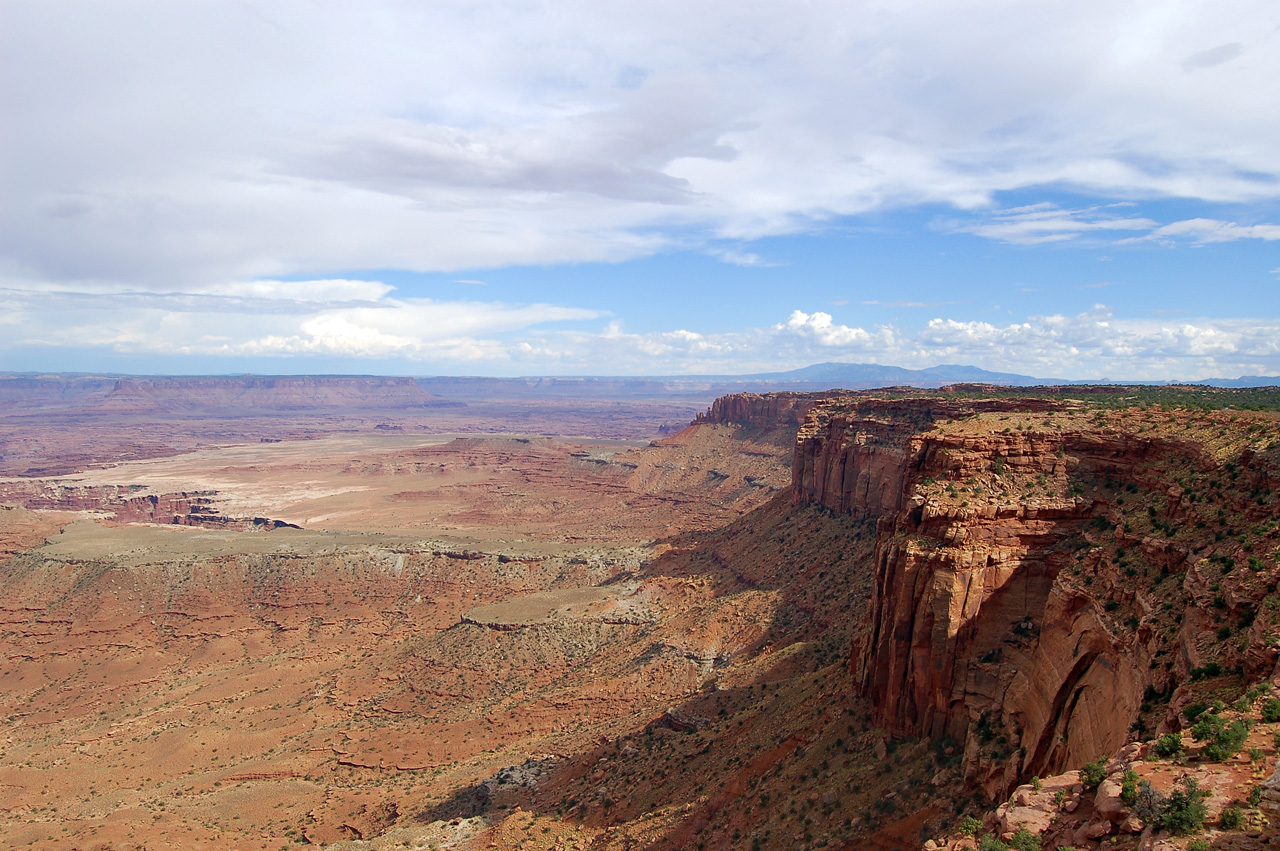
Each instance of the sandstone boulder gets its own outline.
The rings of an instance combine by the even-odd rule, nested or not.
[[[1094,801],[1095,808],[1099,815],[1116,824],[1120,824],[1130,815],[1130,811],[1121,798],[1122,787],[1118,775],[1106,779],[1099,786]]]
[[[1073,836],[1073,843],[1077,845],[1083,844],[1084,842],[1096,840],[1110,833],[1113,826],[1110,821],[1101,820],[1084,824],[1076,830]]]
[[[1038,835],[1044,832],[1050,825],[1053,819],[1053,812],[1040,807],[1032,806],[1014,806],[1007,809],[1000,818],[1000,833],[1012,834],[1023,828]]]
[[[1274,820],[1280,820],[1280,767],[1277,767],[1276,771],[1260,785],[1260,807],[1267,816]]]

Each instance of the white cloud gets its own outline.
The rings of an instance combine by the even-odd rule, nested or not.
[[[1280,373],[1280,320],[1153,320],[1116,317],[1111,309],[1101,305],[1075,316],[1035,316],[1007,324],[937,317],[915,333],[893,326],[862,327],[840,323],[827,313],[795,310],[787,319],[771,327],[718,334],[663,333],[627,334],[614,322],[601,335],[577,331],[525,337],[517,357],[528,363],[569,372],[600,373],[592,366],[606,361],[621,374],[737,373],[773,371],[827,361],[871,362],[921,368],[946,363],[974,364],[994,371],[1022,373],[1047,378],[1119,378],[1161,380]]]
[[[873,349],[892,345],[892,331],[882,327],[871,333],[862,328],[836,324],[830,314],[821,311],[810,314],[795,309],[784,323],[774,326],[774,330],[814,341],[821,347],[852,349]]]
[[[358,280],[327,279],[325,280],[289,281],[261,280],[225,283],[214,287],[205,286],[193,291],[220,296],[238,296],[269,299],[283,299],[304,302],[332,302],[359,301],[376,302],[395,288],[382,282]]]
[[[1129,378],[1157,380],[1280,373],[1280,319],[1127,318],[1100,304],[1082,314],[1033,316],[1006,324],[970,318],[937,316],[915,331],[891,324],[865,325],[838,320],[828,312],[796,310],[775,325],[714,333],[683,328],[632,333],[597,311],[558,305],[394,298],[388,292],[368,301],[343,301],[346,296],[376,294],[384,284],[348,281],[302,291],[340,300],[303,302],[284,298],[296,289],[267,281],[257,295],[82,293],[9,288],[0,290],[1,357],[55,347],[97,350],[107,359],[133,355],[203,357],[207,362],[271,364],[281,359],[334,358],[401,362],[399,370],[426,374],[459,370],[497,374],[724,374],[773,371],[827,361],[873,362],[919,368],[945,363],[975,364],[991,370],[1061,378]]]
[[[1182,238],[1201,244],[1249,239],[1280,240],[1280,225],[1266,224],[1245,225],[1209,218],[1194,218],[1163,225],[1147,217],[1121,216],[1110,211],[1130,204],[1111,204],[1080,209],[1065,209],[1048,202],[1030,206],[1001,210],[986,210],[975,212],[973,223],[955,219],[942,223],[943,228],[951,232],[969,233],[1011,244],[1031,245],[1072,240],[1087,234],[1123,231],[1146,231],[1144,235],[1114,240],[1117,245],[1148,242],[1173,243]]]
[[[0,292],[8,316],[21,318],[18,328],[0,348],[12,350],[27,347],[105,347],[115,352],[175,355],[247,356],[322,355],[361,358],[404,357],[417,360],[438,356],[457,357],[461,351],[471,358],[501,350],[497,344],[483,338],[527,330],[548,323],[600,318],[600,311],[544,304],[515,304],[388,297],[392,288],[379,282],[341,280],[294,282],[266,281],[227,284],[216,292],[152,294],[35,289],[11,285]]]
[[[1070,240],[1090,232],[1149,230],[1159,227],[1158,222],[1144,217],[1130,217],[1118,216],[1111,212],[1109,207],[1094,207],[1073,210],[1061,208],[1049,202],[1030,206],[998,211],[988,214],[982,222],[974,224],[951,223],[947,229],[956,232],[966,232],[1007,243],[1029,245]]]
[[[734,265],[745,267],[770,267],[780,265],[769,261],[758,254],[753,252],[747,252],[734,249],[712,249],[710,253],[724,262]]]
[[[1144,239],[1165,240],[1182,237],[1201,243],[1225,242],[1246,239],[1259,239],[1269,241],[1280,240],[1280,225],[1264,224],[1246,225],[1206,218],[1195,218],[1176,222],[1155,229]]]
[[[1115,196],[1251,201],[1280,195],[1274,145],[1280,130],[1280,41],[1270,2],[1242,0],[1227,14],[1208,0],[1150,5],[1078,0],[1027,4],[986,2],[746,4],[561,2],[551,6],[504,2],[323,4],[194,2],[157,5],[68,0],[11,0],[0,37],[0,98],[7,132],[0,166],[0,264],[42,280],[114,282],[154,291],[186,291],[223,281],[286,278],[320,269],[393,268],[439,270],[628,259],[697,240],[745,239],[804,230],[837,216],[926,201],[979,210],[999,191],[1051,184]],[[974,232],[1005,241],[1031,243],[1141,226],[1139,219],[1035,211],[990,221]]]

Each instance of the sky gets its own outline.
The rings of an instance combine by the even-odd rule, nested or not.
[[[1170,380],[1280,374],[1280,5],[1271,0],[1050,0],[629,2],[381,2],[0,0],[0,370],[174,374],[617,375],[755,374],[835,361],[926,367],[950,362],[1044,377]]]

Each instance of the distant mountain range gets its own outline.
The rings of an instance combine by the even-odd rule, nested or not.
[[[1144,381],[1093,380],[1076,381],[991,371],[968,365],[947,364],[921,369],[910,369],[890,365],[826,362],[788,371],[739,375],[702,375],[637,377],[567,376],[507,378],[451,377],[418,378],[417,383],[430,394],[448,399],[503,397],[563,397],[581,395],[609,398],[632,398],[681,396],[712,397],[737,392],[797,391],[809,392],[833,389],[862,390],[893,386],[932,388],[963,383],[1015,386],[1107,384],[1131,385],[1171,383]],[[1246,376],[1235,379],[1212,379],[1175,383],[1227,387],[1255,387],[1280,385],[1280,377]]]
[[[797,382],[822,384],[828,387],[841,387],[847,389],[862,389],[853,385],[937,387],[957,383],[981,383],[1020,386],[1070,383],[1060,379],[1045,379],[1021,374],[994,372],[967,365],[946,364],[922,369],[911,369],[888,365],[826,362],[788,371],[744,376],[741,378],[770,382]]]
[[[1235,379],[1206,379],[1188,383],[1192,384],[1228,388],[1246,388],[1280,386],[1280,377],[1274,376],[1242,376]]]
[[[961,383],[1012,386],[1106,384],[1160,384],[1156,382],[1114,381],[1070,381],[991,371],[972,366],[948,364],[918,370],[876,364],[826,362],[784,372],[732,375],[628,377],[570,376],[502,378],[480,377],[393,378],[376,376],[131,376],[72,374],[0,374],[0,413],[79,409],[101,413],[161,411],[196,414],[230,413],[241,414],[309,410],[407,410],[499,400],[573,399],[616,400],[665,400],[702,406],[720,395],[740,392],[862,390],[893,386],[932,388]],[[1211,379],[1176,383],[1236,388],[1280,385],[1280,376],[1244,376],[1234,379]]]
[[[612,398],[630,398],[682,396],[713,397],[729,393],[784,391],[810,392],[832,389],[861,390],[892,386],[934,388],[957,383],[981,383],[1021,386],[1066,382],[1010,373],[999,373],[962,365],[945,365],[917,370],[885,365],[829,362],[783,372],[740,375],[702,375],[635,377],[567,376],[504,378],[468,377],[433,377],[416,379],[417,383],[430,394],[448,399],[474,399],[494,397],[565,397],[579,395]]]
[[[1115,384],[1122,385],[1155,385],[1170,384],[1241,388],[1280,386],[1280,376],[1242,376],[1234,379],[1213,378],[1181,382],[1167,382],[1132,380],[1076,380],[1036,377],[1021,374],[994,372],[968,365],[946,364],[917,370],[885,365],[827,362],[784,372],[749,375],[740,378],[768,382],[788,383],[792,382],[813,383],[849,389],[862,389],[853,385],[939,387],[959,383],[972,383],[1014,386]]]

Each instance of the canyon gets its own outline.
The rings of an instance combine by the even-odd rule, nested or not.
[[[23,470],[0,481],[0,556],[7,594],[0,608],[0,843],[43,848],[843,848],[976,847],[976,838],[956,832],[967,814],[1007,840],[1024,823],[1063,845],[1133,847],[1141,840],[1090,803],[1057,812],[1056,789],[1075,790],[1084,764],[1111,757],[1113,776],[1138,768],[1166,792],[1186,764],[1154,761],[1147,741],[1184,730],[1188,707],[1252,694],[1255,705],[1279,686],[1280,392],[1193,388],[948,388],[736,394],[712,400],[681,431],[652,416],[646,440],[599,420],[591,437],[541,436],[491,412],[483,433],[433,430],[463,413],[417,387],[391,380],[349,390],[384,399],[384,410],[317,414],[300,434],[272,405],[306,418],[316,385],[238,386],[206,403],[146,409],[175,428],[198,419],[201,438],[140,444],[108,461],[51,438],[0,446]],[[1201,773],[1214,788],[1214,813],[1246,799],[1278,762],[1269,726],[1253,703],[1237,711],[1255,722],[1248,769]],[[1243,848],[1270,835],[1260,808],[1250,822],[1213,840]],[[119,386],[130,405],[95,415],[101,429],[154,393],[144,382]],[[35,393],[28,408],[58,404],[87,391],[72,384]],[[541,414],[564,425],[589,425],[577,400]],[[1061,784],[1039,798],[1032,777]]]

